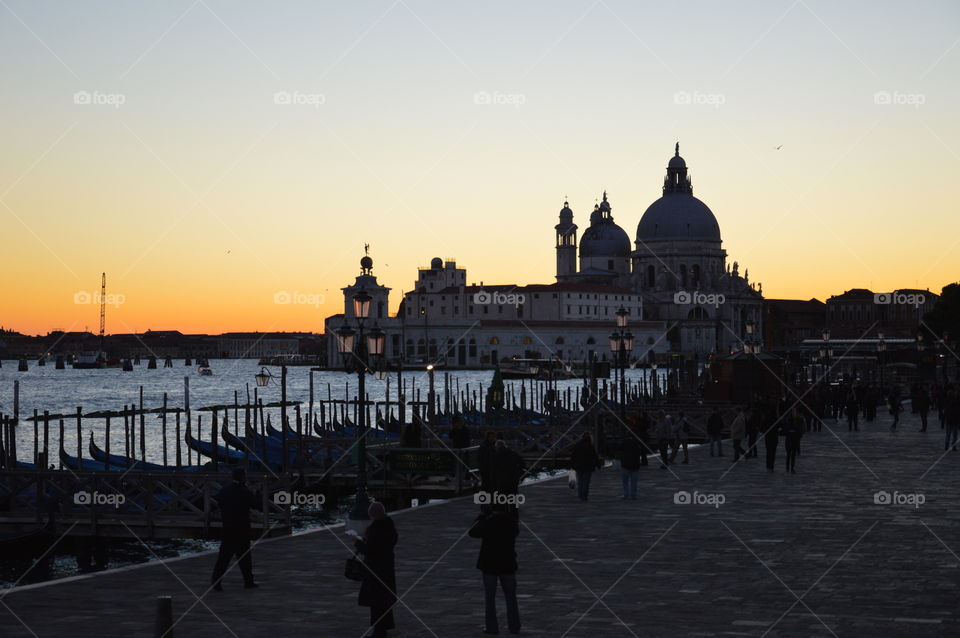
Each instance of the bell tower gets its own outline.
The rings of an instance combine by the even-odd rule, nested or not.
[[[559,214],[559,223],[555,226],[556,236],[556,277],[558,281],[576,274],[577,240],[577,226],[573,221],[573,212],[570,208],[566,200]]]

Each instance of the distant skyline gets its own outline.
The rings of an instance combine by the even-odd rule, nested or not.
[[[823,299],[850,289],[940,288],[960,278],[957,178],[960,167],[960,5],[948,0],[911,3],[814,1],[643,3],[620,1],[473,4],[409,0],[343,4],[306,2],[258,3],[194,0],[153,3],[0,1],[0,123],[0,224],[6,273],[0,280],[0,326],[30,334],[98,328],[100,272],[108,273],[108,333],[174,329],[187,333],[322,330],[323,318],[342,310],[341,290],[357,276],[365,242],[369,244],[379,282],[391,287],[391,313],[431,257],[455,258],[472,283],[552,283],[555,270],[554,223],[566,197],[583,232],[595,201],[607,190],[615,220],[633,238],[644,210],[658,198],[667,162],[678,140],[698,196],[716,213],[727,253],[770,298]]]

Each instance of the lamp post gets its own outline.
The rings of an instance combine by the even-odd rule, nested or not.
[[[942,361],[943,384],[945,388],[948,384],[948,368],[947,370],[948,360],[947,356],[949,352],[948,344],[948,332],[944,331],[943,335],[938,344],[939,351],[939,355]]]
[[[357,430],[358,444],[357,481],[355,505],[346,524],[347,528],[362,532],[368,517],[369,498],[367,492],[366,460],[366,439],[368,432],[366,409],[365,378],[373,361],[382,356],[385,343],[385,333],[375,326],[364,335],[364,324],[369,315],[371,296],[362,290],[353,295],[353,308],[358,327],[356,331],[346,323],[337,331],[337,340],[338,350],[343,359],[345,371],[349,372],[356,371],[358,375],[358,417]]]
[[[615,312],[617,330],[610,335],[609,340],[611,353],[617,358],[617,364],[619,368],[619,397],[621,424],[626,420],[626,402],[627,396],[625,384],[625,372],[628,354],[634,349],[634,336],[627,329],[629,313],[625,308],[621,307]]]
[[[429,423],[433,425],[435,421],[435,406],[436,402],[435,391],[435,367],[432,363],[425,366],[428,374],[428,401],[427,418]]]
[[[288,454],[287,449],[287,418],[286,420],[287,388],[287,368],[284,364],[281,368],[281,447],[282,452],[281,471],[286,471]],[[276,379],[267,369],[262,367],[261,372],[255,375],[255,382],[258,387],[266,387],[272,379],[276,384]]]

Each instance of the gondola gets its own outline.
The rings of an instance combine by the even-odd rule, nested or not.
[[[192,450],[209,458],[216,458],[218,462],[227,463],[235,463],[242,462],[245,458],[245,453],[219,445],[214,446],[208,441],[203,441],[195,439],[192,435],[190,426],[188,423],[185,439],[188,447]]]
[[[163,472],[176,471],[176,467],[168,465],[159,464],[132,459],[121,455],[109,454],[109,464],[127,470],[154,472]],[[94,443],[93,434],[91,431],[88,449],[90,456],[101,464],[108,458],[107,454]],[[193,472],[208,469],[203,466],[194,466],[181,466],[180,471]]]

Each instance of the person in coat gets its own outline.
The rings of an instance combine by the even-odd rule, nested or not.
[[[388,631],[395,627],[392,608],[396,601],[396,583],[394,553],[394,548],[398,541],[398,536],[393,520],[388,516],[382,503],[372,502],[367,510],[371,521],[362,537],[355,540],[356,550],[364,556],[365,574],[359,591],[358,604],[370,608],[370,622],[373,638],[385,638]]]
[[[679,411],[678,416],[674,424],[674,430],[673,434],[675,445],[669,460],[673,463],[680,449],[682,448],[684,457],[682,463],[687,465],[689,461],[688,450],[688,441],[691,428],[691,424],[683,411]]]
[[[722,430],[724,426],[723,419],[718,407],[714,407],[708,419],[707,426],[707,432],[709,440],[711,457],[716,456],[714,451],[716,448],[716,455],[723,456],[722,449]]]
[[[494,447],[493,462],[493,482],[494,492],[504,495],[514,495],[519,494],[519,486],[526,468],[522,458],[519,454],[509,448],[504,440],[498,439]],[[515,516],[520,512],[516,506],[510,506]]]
[[[806,423],[804,418],[798,409],[794,408],[789,416],[785,420],[784,429],[786,457],[786,471],[792,473],[796,473],[795,466],[800,447],[800,441],[806,429]]]
[[[746,427],[747,437],[747,448],[746,457],[755,459],[758,455],[758,447],[757,442],[763,426],[763,419],[762,412],[757,404],[750,409],[747,419]]]
[[[620,449],[620,463],[623,498],[625,500],[629,498],[636,501],[639,470],[641,462],[640,446],[636,438],[632,434],[628,433],[621,442]]]
[[[742,457],[747,457],[742,447],[742,442],[747,433],[747,419],[742,407],[737,406],[736,415],[731,425],[731,437],[733,441],[734,453],[734,458],[732,462],[736,463]]]
[[[764,443],[766,455],[766,465],[768,472],[774,472],[775,468],[775,461],[780,432],[780,424],[775,411],[768,409],[765,413],[764,418],[765,422]]]
[[[943,399],[945,432],[945,451],[952,450],[957,451],[958,430],[960,432],[960,393],[954,388],[950,388],[945,395]]]
[[[497,440],[496,432],[491,430],[486,432],[484,439],[480,444],[479,449],[479,470],[481,478],[481,490],[487,492],[493,492],[495,483],[494,477],[495,467],[494,461],[495,447]]]
[[[252,569],[252,558],[250,552],[250,510],[258,507],[256,496],[245,486],[246,474],[244,468],[234,468],[232,475],[232,482],[220,490],[214,498],[221,512],[222,524],[221,542],[212,577],[212,583],[214,591],[222,591],[221,581],[232,557],[236,556],[243,577],[245,589],[259,587],[254,581]]]
[[[671,447],[676,448],[676,442],[674,436],[674,426],[672,416],[661,413],[657,422],[658,445],[661,458],[661,469],[667,469],[667,465],[671,462],[670,453]]]
[[[484,634],[499,634],[499,628],[496,607],[496,597],[498,581],[503,591],[506,603],[509,632],[513,634],[519,633],[521,626],[517,596],[517,587],[516,574],[518,567],[515,546],[515,541],[519,533],[519,523],[503,506],[495,505],[491,511],[480,514],[469,530],[469,536],[481,539],[481,547],[476,566],[482,573],[485,596],[485,623]]]
[[[449,438],[451,443],[451,447],[460,449],[470,447],[470,431],[464,426],[462,417],[459,415],[455,415],[452,420],[452,428],[449,434]]]
[[[571,455],[571,464],[576,474],[577,489],[579,500],[584,501],[588,500],[590,482],[593,472],[601,466],[601,460],[593,445],[592,437],[589,432],[584,432],[580,440],[575,446]]]

